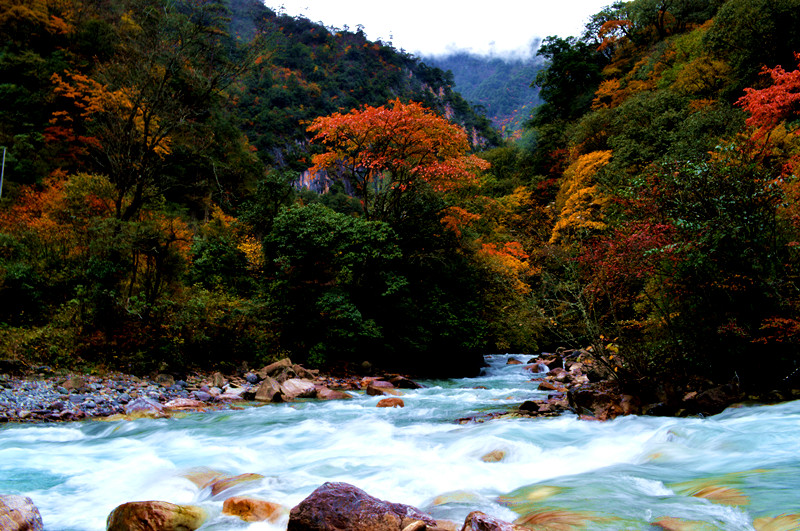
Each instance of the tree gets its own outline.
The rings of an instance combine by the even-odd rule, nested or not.
[[[275,267],[275,276],[268,288],[276,313],[281,319],[282,326],[281,343],[284,348],[316,364],[339,359],[352,359],[356,354],[367,357],[382,337],[381,327],[376,320],[380,309],[406,281],[394,269],[401,256],[394,231],[384,222],[370,221],[337,213],[318,203],[304,207],[287,208],[277,216],[265,243],[268,255]]]
[[[125,3],[126,10],[119,22],[119,47],[110,60],[98,66],[95,79],[107,94],[101,112],[95,113],[88,129],[98,143],[93,152],[98,164],[117,188],[116,215],[121,220],[133,219],[147,201],[160,195],[174,185],[166,174],[170,156],[181,146],[189,147],[188,152],[198,152],[211,145],[213,133],[203,126],[223,99],[225,89],[254,62],[259,49],[254,44],[246,54],[237,57],[233,52],[226,32],[227,20],[225,8],[214,0],[204,0],[156,3],[131,0]]]
[[[307,130],[316,134],[311,140],[324,146],[327,151],[313,158],[314,165],[311,171],[317,173],[324,171],[338,180],[346,180],[363,203],[365,216],[369,219],[400,219],[403,214],[403,198],[408,194],[428,187],[439,192],[455,190],[476,182],[476,173],[488,167],[488,163],[473,155],[468,155],[469,142],[465,131],[417,103],[402,103],[399,99],[390,102],[390,106],[373,107],[369,106],[345,114],[337,113],[314,120]]]
[[[578,117],[590,108],[594,93],[601,79],[601,71],[606,59],[601,53],[596,50],[596,46],[572,37],[565,39],[553,36],[546,38],[536,54],[543,57],[549,62],[548,67],[538,73],[532,85],[540,88],[540,96],[546,103],[537,108],[533,121],[536,126],[560,120],[571,120]]]
[[[750,114],[745,124],[756,128],[754,139],[760,139],[767,136],[782,122],[793,122],[800,118],[800,53],[796,53],[795,57],[798,61],[798,69],[788,72],[779,65],[773,68],[763,68],[762,74],[771,78],[772,82],[770,86],[759,89],[749,87],[744,90],[745,94],[736,103]]]
[[[714,53],[728,62],[735,73],[735,81],[729,88],[730,93],[735,94],[743,88],[754,83],[763,66],[776,64],[788,68],[794,64],[794,53],[800,49],[800,0],[729,0],[722,5],[714,19],[713,24],[705,38],[705,44]]]
[[[602,220],[602,209],[608,201],[600,191],[594,179],[595,174],[611,160],[612,151],[597,151],[582,156],[569,166],[565,172],[563,181],[554,205],[559,212],[549,243],[569,243],[570,238],[603,229],[607,226]]]

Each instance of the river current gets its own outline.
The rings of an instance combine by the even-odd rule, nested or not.
[[[545,511],[571,513],[580,523],[576,529],[621,530],[653,530],[653,523],[669,516],[694,522],[692,529],[753,530],[760,519],[800,513],[800,401],[770,406],[737,407],[710,418],[623,417],[607,422],[584,421],[570,414],[554,418],[493,420],[481,423],[458,424],[456,419],[505,410],[527,399],[544,397],[520,365],[506,365],[509,357],[527,361],[531,356],[488,355],[489,366],[480,378],[420,382],[427,387],[403,392],[404,408],[375,408],[379,398],[353,392],[353,399],[327,402],[310,401],[188,415],[178,418],[40,425],[6,425],[0,428],[0,493],[29,495],[40,510],[47,531],[102,531],[109,511],[127,501],[158,500],[203,506],[211,516],[201,530],[285,530],[286,522],[249,524],[220,512],[225,498],[236,495],[265,499],[292,508],[325,481],[349,482],[382,499],[416,506],[438,518],[461,523],[469,511],[477,509],[508,521]],[[243,484],[215,496],[184,477],[200,469],[210,469],[232,475],[257,472],[266,478]],[[504,453],[501,462],[485,462],[482,457],[497,450]]]

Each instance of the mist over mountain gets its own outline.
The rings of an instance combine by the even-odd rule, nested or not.
[[[467,51],[454,51],[448,55],[427,57],[422,57],[425,63],[446,71],[452,72],[456,90],[472,105],[485,112],[486,117],[507,137],[512,137],[520,131],[525,120],[529,118],[532,111],[541,101],[539,97],[539,88],[530,87],[538,72],[544,67],[544,63],[532,53],[529,57],[522,54],[504,55],[497,54],[483,55]],[[538,48],[539,41],[535,41],[532,46],[532,50]]]

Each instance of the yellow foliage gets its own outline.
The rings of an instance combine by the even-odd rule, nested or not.
[[[583,231],[592,231],[604,229],[606,225],[602,220],[602,210],[609,201],[599,190],[593,179],[598,170],[610,162],[612,154],[610,150],[592,152],[581,156],[568,167],[564,174],[564,178],[556,198],[555,208],[558,213],[555,225],[551,234],[550,243],[554,244],[561,243],[570,235]]]
[[[244,253],[248,264],[248,269],[253,270],[257,270],[264,266],[264,257],[261,244],[256,238],[250,235],[244,235],[238,245],[238,249]]]
[[[480,260],[493,271],[507,280],[515,291],[522,294],[528,293],[530,289],[525,280],[538,271],[528,261],[529,256],[519,242],[513,241],[502,244],[492,243],[482,243],[477,255]]]
[[[700,57],[685,65],[677,75],[672,87],[676,91],[682,94],[705,96],[715,96],[726,84],[726,80],[730,72],[730,68],[725,62],[707,57]]]

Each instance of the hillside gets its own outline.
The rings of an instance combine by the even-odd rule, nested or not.
[[[523,125],[540,101],[537,88],[532,88],[531,83],[544,65],[542,61],[536,58],[503,57],[478,55],[466,52],[460,52],[447,55],[423,58],[426,63],[452,73],[456,89],[469,103],[483,110],[494,126],[500,130],[504,137],[511,138],[520,133]]]
[[[454,91],[445,73],[383,43],[368,41],[362,32],[334,30],[304,19],[275,14],[256,0],[152,2],[139,0],[114,0],[100,4],[78,0],[66,3],[39,2],[27,7],[0,6],[2,106],[0,110],[0,144],[8,147],[0,217],[0,356],[31,364],[94,369],[112,366],[131,371],[257,363],[288,354],[313,364],[371,359],[400,366],[428,357],[431,374],[452,357],[479,351],[484,341],[480,275],[442,220],[450,204],[443,191],[475,184],[481,165],[468,151],[499,144],[499,134]],[[307,174],[326,147],[307,128],[320,117],[352,117],[361,111],[394,113],[411,140],[403,161],[390,160],[392,171],[370,159],[361,189],[371,197],[348,196],[359,177],[326,181],[324,195],[295,189],[300,177],[334,175],[337,166]],[[397,142],[390,135],[377,144],[388,149]],[[372,193],[379,195],[381,209],[372,208]]]
[[[800,0],[636,0],[616,4],[594,15],[582,36],[544,39],[537,56],[547,65],[533,77],[542,102],[523,126],[523,142],[503,141],[455,90],[450,74],[354,32],[330,30],[300,18],[278,16],[256,2],[162,2],[118,0],[103,4],[76,1],[73,5],[42,3],[0,18],[3,107],[0,111],[0,142],[10,147],[0,211],[0,347],[2,356],[31,365],[141,371],[225,366],[232,369],[285,357],[314,366],[383,367],[439,375],[470,371],[481,352],[530,352],[578,349],[592,378],[612,377],[626,393],[669,408],[696,390],[723,383],[759,397],[795,385],[800,371],[800,245],[800,134]],[[300,176],[320,187],[322,194],[293,187]]]

